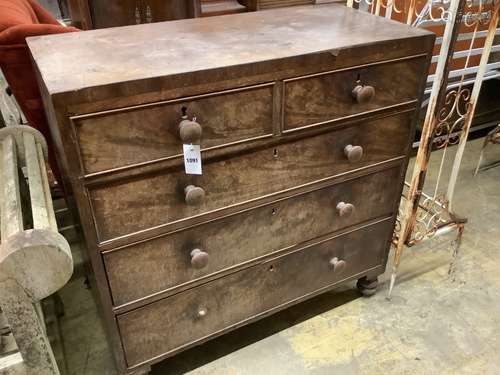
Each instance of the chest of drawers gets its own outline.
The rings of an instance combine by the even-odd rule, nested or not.
[[[411,143],[434,40],[433,34],[335,5],[318,5],[244,14],[102,30],[28,39],[68,192],[73,196],[85,237],[97,294],[120,373],[144,372],[150,365],[182,350],[325,291],[344,281],[356,280],[364,294],[374,293],[377,276],[384,271]],[[183,144],[200,144],[203,175],[189,175],[184,172]]]

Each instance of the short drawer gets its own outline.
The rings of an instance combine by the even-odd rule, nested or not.
[[[179,124],[184,113],[191,119],[195,117],[202,129],[201,146],[204,149],[273,135],[273,91],[274,83],[261,85],[163,102],[74,117],[72,121],[78,142],[80,155],[84,172],[89,174],[179,155],[182,155],[182,142],[179,135]]]
[[[426,57],[362,67],[355,69],[332,72],[285,80],[284,117],[284,130],[291,130],[303,127],[317,125],[344,117],[363,113],[411,101],[416,100],[419,93],[419,83],[426,66]],[[362,87],[357,95],[353,95],[353,90],[358,85]]]
[[[387,217],[392,214],[398,196],[401,167],[399,166],[387,170],[282,200],[237,214],[128,247],[106,253],[103,256],[108,279],[115,305],[121,305],[166,290],[227,271],[248,262],[343,228],[375,218]]]
[[[410,132],[410,112],[375,120],[367,121],[328,133],[281,144],[274,148],[264,149],[237,155],[222,161],[205,162],[203,176],[189,176],[184,173],[183,167],[148,176],[119,182],[101,187],[94,187],[89,192],[98,234],[101,241],[110,239],[153,227],[174,222],[257,199],[264,196],[335,176],[339,174],[405,155],[408,148]],[[204,188],[205,197],[197,204],[186,204],[186,187],[191,185]],[[363,154],[361,160],[349,161],[344,150],[347,145],[362,146]]]
[[[383,264],[388,248],[390,234],[392,230],[392,219],[362,229],[260,264],[159,301],[117,317],[127,362],[129,367],[170,353],[213,335],[219,334],[240,324],[300,299],[321,291],[336,283],[374,268]],[[336,260],[345,262],[342,270]]]

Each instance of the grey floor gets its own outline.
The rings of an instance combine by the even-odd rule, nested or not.
[[[233,374],[237,375],[272,374],[477,374],[500,374],[500,229],[500,167],[482,172],[472,179],[472,172],[483,140],[475,140],[467,145],[456,194],[455,211],[468,218],[454,281],[448,276],[453,234],[428,241],[405,252],[392,300],[386,300],[388,272],[385,274],[378,294],[370,298],[361,298],[352,285],[347,285],[181,354],[154,367],[153,374]],[[61,291],[67,311],[62,323],[70,375],[93,375],[114,374],[112,362],[90,293],[78,279],[72,282]],[[426,188],[430,192],[435,180],[440,152],[434,152],[432,159],[432,165]],[[486,156],[487,161],[500,160],[500,146],[492,146]],[[448,156],[452,158],[455,150],[451,149]],[[444,170],[449,171],[449,161]]]

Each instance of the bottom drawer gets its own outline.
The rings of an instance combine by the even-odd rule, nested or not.
[[[283,256],[279,257],[175,295],[122,315],[117,318],[127,361],[129,367],[152,360],[238,325],[280,306],[321,290],[335,283],[383,264],[388,246],[389,236],[392,231],[392,220],[388,219],[359,230],[353,231]],[[331,262],[334,257],[345,262],[343,269],[337,266],[335,270]]]

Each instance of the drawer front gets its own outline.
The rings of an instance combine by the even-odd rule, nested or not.
[[[284,129],[289,130],[335,120],[344,117],[378,109],[410,101],[416,100],[419,94],[419,83],[426,66],[426,57],[376,65],[356,69],[309,76],[285,81],[284,118]],[[353,90],[357,85],[358,80],[365,86],[372,86],[375,90],[374,94],[368,102],[358,102],[353,96]],[[364,101],[368,93],[364,90]]]
[[[84,171],[88,174],[178,155],[182,154],[182,142],[179,135],[179,126],[184,110],[190,120],[193,116],[202,127],[201,147],[205,149],[226,144],[272,135],[273,123],[273,83],[238,90],[234,90],[196,97],[185,98],[168,102],[106,112],[90,115],[76,117],[72,119],[78,141]]]
[[[241,213],[116,251],[109,252],[103,255],[109,283],[115,305],[120,305],[202,278],[209,276],[289,247],[374,218],[386,217],[392,214],[398,191],[401,167],[398,166],[387,170],[283,200]],[[354,212],[339,211],[336,207],[341,202],[354,205]],[[203,253],[191,254],[194,249],[200,249]],[[146,272],[148,277],[144,278]]]
[[[213,211],[315,181],[406,154],[409,143],[411,112],[370,121],[365,121],[359,124],[320,135],[282,144],[274,148],[260,150],[234,156],[224,161],[205,162],[202,176],[189,176],[184,173],[183,167],[159,174],[122,182],[99,188],[95,187],[89,192],[100,241],[105,240]],[[205,192],[204,200],[199,205],[188,205],[185,200],[185,187],[193,185],[203,188]],[[349,162],[343,149],[348,144],[363,146],[363,157],[358,162]]]
[[[117,318],[126,357],[129,367],[165,354],[258,316],[277,307],[318,291],[342,280],[382,264],[388,245],[389,236],[392,230],[392,219],[365,228],[263,263],[205,284],[122,315]],[[334,270],[330,262],[336,257],[346,262],[343,270]]]
[[[310,4],[314,4],[314,0],[256,0],[258,5],[259,10],[275,8],[280,7],[293,6]]]

